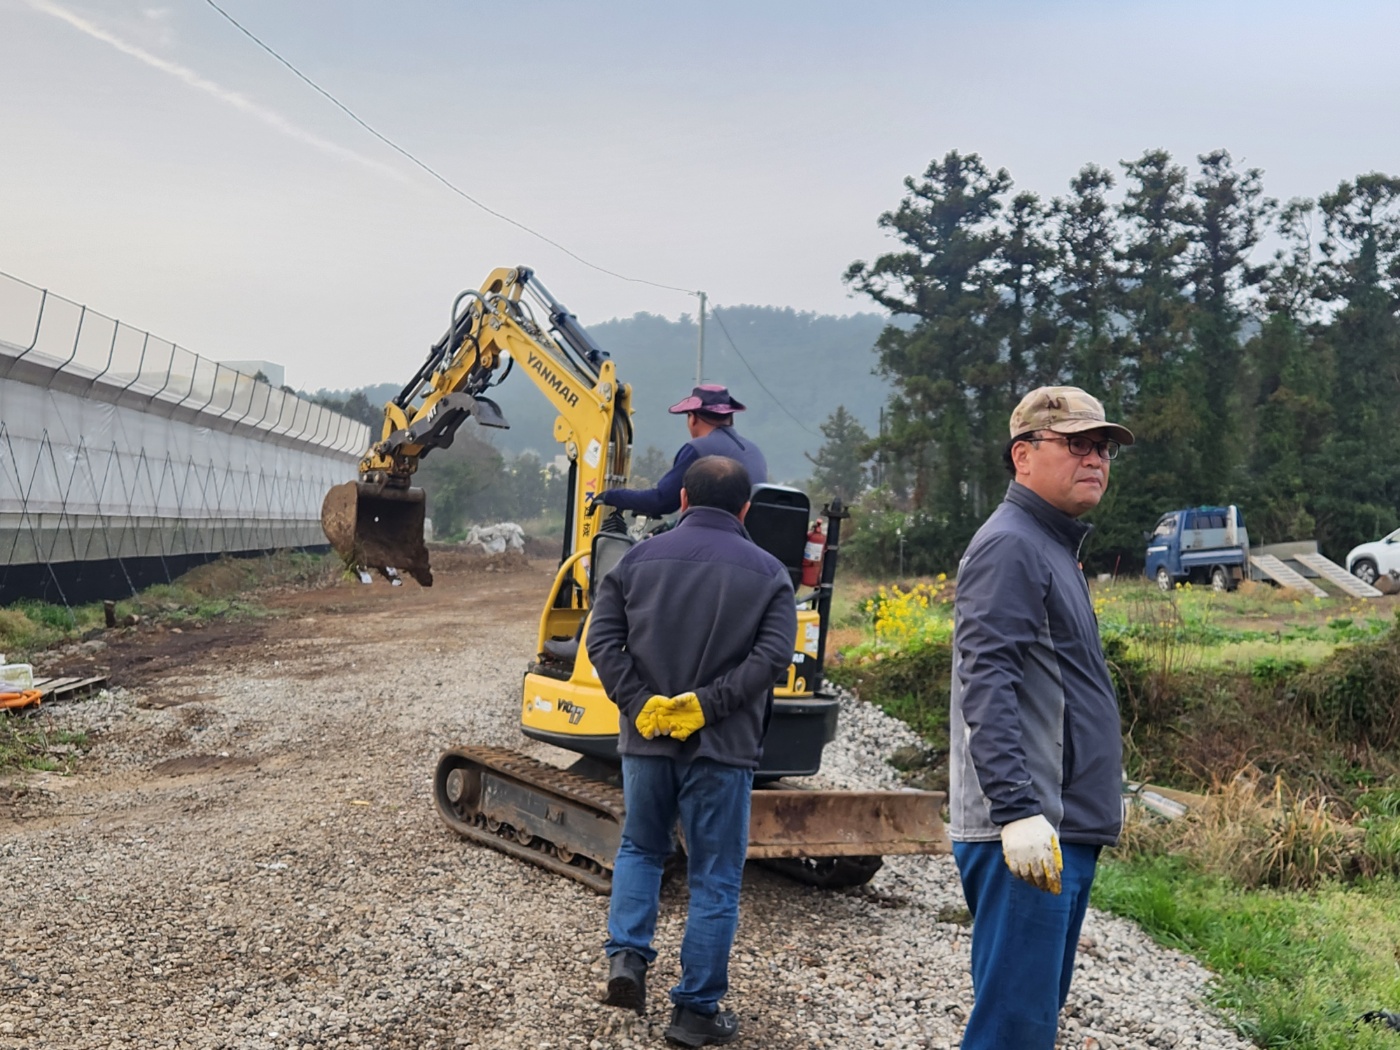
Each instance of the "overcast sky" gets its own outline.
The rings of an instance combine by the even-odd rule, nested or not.
[[[978,153],[1025,189],[1056,196],[1086,161],[1108,166],[1161,146],[1185,164],[1212,148],[1230,149],[1238,165],[1262,167],[1270,197],[1315,196],[1366,170],[1400,174],[1400,3],[1166,0],[909,2],[516,0],[513,4],[404,0],[218,0],[227,13],[370,127],[508,222],[455,193],[373,135],[233,26],[206,0],[0,0],[0,270],[216,359],[268,359],[285,365],[289,384],[310,389],[405,381],[445,327],[454,295],[498,266],[526,264],[586,325],[643,311],[674,317],[696,311],[696,297],[645,282],[707,292],[714,305],[758,304],[842,314],[874,308],[841,283],[846,266],[891,248],[876,220],[902,198],[902,181],[951,149]]]

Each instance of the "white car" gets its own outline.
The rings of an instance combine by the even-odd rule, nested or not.
[[[1379,540],[1361,544],[1350,551],[1346,558],[1346,569],[1367,584],[1374,584],[1381,574],[1400,573],[1400,528]]]

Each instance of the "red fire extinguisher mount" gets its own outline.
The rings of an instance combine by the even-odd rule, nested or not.
[[[820,581],[822,562],[825,553],[826,539],[821,520],[816,520],[806,539],[802,560],[801,583],[803,587],[816,587]]]

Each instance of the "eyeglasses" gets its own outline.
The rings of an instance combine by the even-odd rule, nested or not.
[[[1086,457],[1092,452],[1096,452],[1102,459],[1111,461],[1117,458],[1121,447],[1119,442],[1111,439],[1096,441],[1082,434],[1075,434],[1066,436],[1034,436],[1027,439],[1033,442],[1046,441],[1063,442],[1071,454],[1078,457]]]

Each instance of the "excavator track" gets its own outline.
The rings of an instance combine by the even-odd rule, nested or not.
[[[611,892],[611,869],[620,839],[625,809],[622,789],[610,783],[550,766],[506,748],[465,745],[442,753],[433,782],[437,807],[444,822],[463,837],[578,881],[602,895]],[[866,884],[882,866],[883,855],[946,852],[946,838],[938,812],[945,797],[941,793],[876,791],[865,792],[792,790],[781,782],[753,792],[749,859],[798,881],[826,890]]]
[[[441,755],[434,779],[434,793],[440,816],[453,831],[470,840],[571,878],[604,895],[611,892],[611,867],[620,839],[624,809],[622,789],[552,767],[503,747],[467,746],[450,749]]]
[[[844,889],[862,885],[870,881],[883,865],[883,856],[842,856],[838,857],[816,857],[770,858],[756,862],[795,881],[826,890]]]

